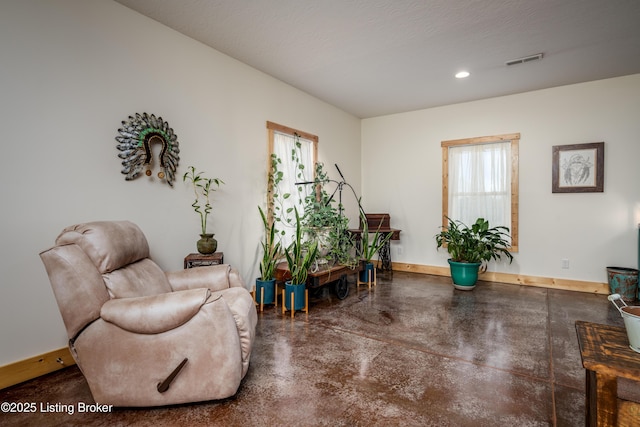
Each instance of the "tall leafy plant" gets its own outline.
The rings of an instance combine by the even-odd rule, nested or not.
[[[291,284],[301,285],[306,283],[309,269],[315,260],[318,252],[317,242],[313,241],[307,244],[302,240],[303,232],[300,217],[297,208],[294,208],[296,223],[296,228],[293,242],[285,250],[285,255],[291,276]]]
[[[224,183],[221,179],[215,178],[208,178],[202,175],[205,172],[196,172],[195,166],[189,166],[187,171],[183,176],[183,182],[190,182],[193,188],[195,199],[192,205],[196,213],[200,215],[201,229],[201,234],[207,234],[207,220],[212,208],[210,200],[210,196],[211,192],[216,190],[214,186],[218,187]]]
[[[275,272],[278,262],[281,257],[281,247],[280,243],[277,239],[274,221],[269,222],[267,216],[262,209],[263,208],[258,207],[263,223],[265,235],[261,244],[263,252],[262,259],[260,265],[261,280],[266,281],[273,279],[275,276]]]
[[[392,233],[379,233],[382,225],[382,219],[376,230],[372,239],[370,239],[367,219],[364,211],[360,209],[360,217],[362,226],[361,245],[362,246],[361,259],[368,263],[370,263],[375,254],[392,238]]]

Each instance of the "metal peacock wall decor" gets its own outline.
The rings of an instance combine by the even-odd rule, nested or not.
[[[126,175],[125,180],[132,180],[138,177],[146,165],[147,166],[146,175],[151,176],[151,165],[153,161],[152,144],[159,143],[163,146],[159,157],[161,169],[157,177],[165,180],[172,188],[179,159],[179,145],[176,134],[160,116],[150,115],[145,112],[141,114],[137,113],[133,116],[129,116],[127,120],[122,121],[122,127],[118,129],[119,135],[115,138],[118,143],[117,147],[120,152],[117,156],[122,159],[123,168],[121,172]]]

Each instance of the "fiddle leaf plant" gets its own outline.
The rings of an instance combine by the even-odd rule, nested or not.
[[[213,186],[218,187],[225,182],[217,178],[208,178],[202,175],[205,172],[196,172],[195,166],[189,166],[187,171],[183,176],[183,182],[190,182],[193,188],[195,199],[191,206],[193,207],[195,212],[200,215],[201,229],[201,234],[207,234],[207,220],[212,208],[210,201],[210,196],[211,192],[217,190]]]

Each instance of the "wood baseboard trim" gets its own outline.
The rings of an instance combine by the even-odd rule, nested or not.
[[[48,352],[44,354],[6,365],[0,367],[0,390],[40,376],[71,366],[75,365],[75,361],[72,356],[68,347]]]
[[[532,276],[508,273],[490,272],[486,272],[479,275],[479,280],[496,282],[519,285],[582,292],[609,295],[609,287],[607,283],[593,282]],[[392,270],[444,276],[450,276],[450,272],[449,267],[443,267],[392,262]]]

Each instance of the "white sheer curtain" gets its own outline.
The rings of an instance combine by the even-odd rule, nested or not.
[[[482,217],[488,220],[491,227],[496,226],[511,227],[511,141],[455,146],[449,147],[448,157],[449,163],[448,179],[449,187],[449,204],[448,211],[450,219],[459,220],[469,226],[473,224],[477,218]]]
[[[296,182],[314,181],[313,141],[302,138],[298,138],[300,146],[296,148],[296,136],[274,131],[273,153],[282,161],[278,169],[283,172],[283,177],[278,186],[278,192],[281,196],[281,214],[283,222],[279,224],[279,229],[285,230],[285,236],[280,236],[283,247],[287,247],[292,241],[295,234],[295,215],[293,208],[297,209],[302,218],[304,207],[303,202],[306,196],[313,191],[314,185],[295,185]],[[286,198],[282,198],[286,194],[291,194]]]

